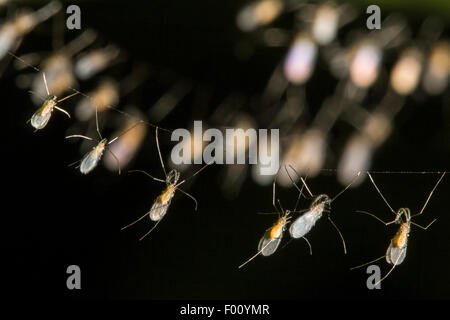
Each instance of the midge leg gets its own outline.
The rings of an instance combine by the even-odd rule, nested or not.
[[[194,198],[196,197],[194,197],[185,191],[179,188],[176,190],[178,190],[193,200],[195,204],[195,211],[197,211],[197,208],[198,204],[196,199]]]
[[[145,171],[141,170],[130,170],[127,172],[139,172],[143,173],[152,179],[156,181],[158,181],[164,183],[165,183],[165,180],[164,180],[157,178],[154,177]]]
[[[106,147],[106,151],[108,151],[113,157],[116,161],[117,163],[119,176],[121,173],[121,169],[120,162],[119,160],[113,152],[107,148]]]
[[[69,118],[71,118],[70,114],[65,110],[57,106],[54,106],[55,109],[63,113]]]
[[[432,195],[439,184],[443,178],[445,176],[446,172],[444,172],[431,191],[426,200],[426,201],[423,206],[419,213],[412,216],[411,217],[417,216],[422,214],[428,203]],[[434,222],[433,220],[432,224]]]
[[[426,230],[438,219],[435,219],[429,223],[426,227],[424,227],[411,221],[411,225],[412,224],[424,230]]]
[[[375,215],[366,211],[358,210],[357,210],[354,212],[361,213],[362,213],[370,216],[374,218],[382,223],[387,226],[393,223],[395,223],[397,222],[399,217],[396,212],[396,219],[393,220],[389,222],[386,222],[381,219]]]
[[[369,172],[367,172],[368,175],[371,181],[375,188],[386,204],[389,208],[391,212],[395,215],[397,215],[397,212],[392,209],[392,208],[386,199],[383,195]]]
[[[92,141],[93,141],[95,140],[91,138],[83,135],[68,135],[70,136],[66,136],[65,139],[76,138],[80,138]]]

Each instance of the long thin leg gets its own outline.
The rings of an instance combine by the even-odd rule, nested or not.
[[[154,226],[145,234],[138,240],[141,241],[153,231],[162,220],[161,218],[160,220],[158,220]]]
[[[386,226],[396,222],[397,220],[398,222],[398,219],[392,220],[394,221],[386,222],[384,221],[375,215],[365,211],[357,210],[356,211],[356,212],[366,214],[376,219],[385,225],[386,225]]]
[[[207,164],[206,164],[201,168],[194,173],[194,174],[178,183],[178,184],[175,185],[175,187],[178,187],[184,183],[198,174],[211,164],[211,163]]]
[[[415,215],[412,216],[417,216],[422,214],[430,199],[433,193],[443,178],[445,174],[445,172],[444,172],[439,179],[430,193],[425,203],[419,213]]]
[[[149,212],[146,212],[146,213],[136,220],[125,226],[120,229],[121,231],[128,228],[129,227],[135,224],[144,218],[148,215],[149,215]]]
[[[138,125],[142,123],[144,123],[144,121],[140,120],[138,121],[133,125],[127,129],[125,130],[116,137],[109,141],[108,144],[108,145],[111,144],[119,138],[128,132],[133,129]]]
[[[96,129],[100,139],[101,140],[103,139],[99,129],[98,114],[98,109],[96,105],[95,107],[95,111],[96,125]]]
[[[82,161],[82,159],[78,160],[74,162],[69,164],[68,167],[70,167]]]
[[[313,194],[307,185],[305,180],[301,176],[292,165],[289,165],[289,166],[296,174],[301,180],[303,184],[306,188],[311,197],[313,197]]]
[[[389,204],[388,202],[379,189],[373,179],[370,173],[368,171],[367,173],[371,181],[376,189],[380,195],[391,211],[393,213],[396,215],[396,213]]]
[[[411,225],[412,224],[424,230],[426,230],[438,219],[435,219],[429,223],[426,227],[424,227],[411,221]]]
[[[93,141],[93,139],[89,137],[82,135],[69,135],[71,136],[66,136],[65,139],[72,138],[82,138],[84,139]]]
[[[361,172],[358,172],[357,174],[347,186],[333,198],[331,199],[331,203],[332,202],[348,189],[356,180],[360,175]]]
[[[399,255],[396,260],[392,267],[386,275],[376,283],[375,282],[374,287],[378,285],[380,283],[387,278],[397,265],[397,263],[402,255]]]
[[[373,263],[382,259],[386,257],[385,255],[382,256],[373,260],[357,266],[350,268],[350,270],[354,270],[362,267]]]
[[[107,148],[105,149],[113,156],[117,163],[118,169],[119,176],[121,173],[121,169],[120,162],[119,160],[113,152]]]
[[[275,201],[276,193],[276,181],[275,178],[272,185],[273,193],[272,200],[272,204],[275,209],[275,210],[279,215],[278,207],[277,209]]]
[[[147,212],[139,218],[136,220],[125,226],[120,229],[121,231],[135,224],[150,214],[151,211],[149,211]],[[162,219],[158,221],[158,222],[162,220]]]
[[[341,232],[332,220],[330,216],[328,216],[328,220],[330,221],[337,231],[342,241],[344,250],[344,254],[346,254],[347,253],[345,241],[343,237]]]
[[[70,114],[65,110],[57,106],[54,106],[54,108],[62,112],[67,115],[68,118],[71,118]]]
[[[274,241],[273,239],[271,240],[259,251],[253,256],[245,262],[238,267],[239,269],[241,268],[251,261],[259,255],[272,241]]]
[[[159,179],[154,177],[145,171],[141,170],[130,170],[127,172],[140,172],[145,174],[149,177],[156,181],[158,181],[164,183],[165,183],[165,180]]]
[[[298,187],[298,186],[292,178],[289,172],[288,171],[286,166],[285,165],[285,170],[289,178],[295,187],[299,192],[299,196],[297,198],[295,206],[293,211],[297,211],[296,210],[303,192],[304,185],[303,183],[301,188]]]
[[[43,76],[44,83],[46,90],[48,96],[50,96],[50,94],[48,86],[46,77],[45,72],[42,72]]]
[[[167,175],[164,164],[160,150],[159,144],[158,133],[158,126],[157,128],[156,126],[155,133],[157,148],[160,160],[165,177],[167,178]]]
[[[312,247],[310,243],[306,237],[302,237],[306,242],[308,244],[310,251],[310,255],[312,255]]]
[[[59,103],[68,99],[74,96],[79,94],[78,90],[77,92],[76,92],[65,97],[57,101],[57,103]]]
[[[184,194],[190,198],[195,202],[195,211],[197,210],[197,206],[198,204],[196,199],[194,198],[196,197],[194,197],[185,191],[179,188],[177,190],[181,191]]]

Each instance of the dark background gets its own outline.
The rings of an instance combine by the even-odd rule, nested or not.
[[[347,192],[333,204],[333,217],[346,239],[348,254],[344,256],[338,235],[326,219],[319,222],[308,237],[313,247],[313,256],[309,256],[305,242],[294,241],[271,257],[258,257],[240,271],[237,266],[254,254],[260,237],[277,217],[255,213],[271,210],[272,187],[259,187],[248,177],[237,199],[229,200],[220,194],[220,169],[217,165],[207,169],[187,188],[199,201],[198,211],[194,212],[191,200],[177,193],[167,215],[150,237],[139,243],[138,238],[149,229],[148,220],[122,233],[120,228],[147,211],[163,186],[141,175],[113,174],[100,166],[91,174],[84,176],[66,165],[81,157],[76,146],[63,140],[69,122],[62,114],[55,113],[46,129],[36,133],[26,123],[34,108],[26,91],[16,88],[14,80],[16,73],[11,66],[2,78],[0,90],[7,128],[4,138],[3,165],[3,200],[1,241],[3,277],[12,295],[35,297],[169,299],[267,299],[374,298],[450,298],[450,252],[448,199],[450,184],[448,177],[443,180],[422,216],[414,221],[426,226],[434,217],[439,219],[427,232],[412,227],[406,260],[382,284],[382,290],[367,290],[365,268],[350,272],[351,267],[383,255],[397,226],[386,227],[369,217],[355,214],[354,210],[367,210],[387,221],[393,217],[369,181]],[[161,125],[168,128],[186,127],[210,113],[229,93],[237,93],[249,98],[261,92],[273,68],[284,55],[284,48],[267,48],[257,44],[250,60],[238,60],[233,53],[236,43],[252,37],[236,29],[235,16],[242,4],[238,1],[148,1],[142,2],[90,1],[81,3],[83,29],[88,26],[98,30],[103,38],[115,42],[127,51],[127,62],[109,71],[119,79],[132,64],[142,61],[171,72],[159,72],[126,99],[147,110],[175,79],[186,77],[192,80],[197,89]],[[395,131],[375,155],[373,170],[432,171],[448,170],[450,155],[450,114],[448,98],[410,99],[395,121]],[[394,209],[405,206],[417,213],[439,176],[435,174],[418,175],[381,174],[373,176]],[[154,135],[150,133],[132,167],[162,176],[154,142]],[[320,64],[306,90],[311,105],[322,99],[325,89],[331,94],[335,81]],[[47,22],[26,38],[18,53],[51,49],[51,23]],[[313,192],[334,195],[342,189],[333,174],[324,174],[309,181]],[[66,267],[72,264],[80,265],[82,273],[82,291],[69,291],[66,287]],[[278,194],[285,207],[293,206],[297,194],[294,188],[279,189]],[[337,136],[331,149],[336,153],[329,167],[334,167],[346,136]],[[162,133],[160,139],[164,155],[170,152],[170,136]],[[425,16],[416,13],[409,16],[415,28]],[[252,105],[244,105],[245,110],[254,113],[262,112]],[[66,31],[66,40],[74,37],[78,31]],[[384,275],[388,270],[388,265],[383,260],[380,264]],[[344,124],[337,134],[352,132]],[[88,83],[80,86],[85,92],[90,88]],[[365,27],[364,21],[352,27]],[[201,105],[203,94],[209,98]]]

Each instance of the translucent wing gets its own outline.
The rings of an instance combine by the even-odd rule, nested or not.
[[[40,129],[44,128],[47,124],[51,116],[51,112],[47,111],[46,113],[45,110],[42,106],[42,108],[38,109],[33,115],[31,119],[31,125],[36,129]]]
[[[83,158],[81,163],[80,168],[81,173],[86,174],[87,174],[91,171],[97,166],[99,159],[101,155],[94,149],[87,153]]]
[[[158,197],[153,204],[150,210],[149,215],[149,216],[152,221],[158,221],[162,219],[165,215],[166,214],[171,201],[172,200],[170,200],[165,203],[161,203],[160,198],[161,197]]]
[[[313,211],[308,211],[295,220],[291,225],[289,229],[289,232],[292,238],[299,238],[305,236],[311,229],[315,224],[317,220],[322,216]]]
[[[282,237],[282,235],[278,238],[271,239],[270,234],[272,229],[268,229],[263,236],[260,241],[258,245],[258,251],[260,251],[263,256],[269,256],[273,254],[275,252],[279,245],[281,241]]]
[[[402,247],[396,247],[392,240],[386,252],[386,261],[390,264],[396,266],[396,265],[400,265],[402,263],[406,256],[407,247],[406,245]]]

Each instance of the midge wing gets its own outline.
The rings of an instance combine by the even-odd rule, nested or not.
[[[83,158],[81,163],[80,168],[81,173],[86,174],[87,174],[91,171],[97,166],[100,156],[96,151],[95,148],[88,153]]]
[[[402,247],[398,247],[391,241],[386,253],[386,261],[390,264],[396,266],[396,265],[400,265],[402,263],[406,256],[407,246]]]
[[[149,216],[152,221],[158,221],[162,219],[165,215],[171,202],[171,200],[169,200],[165,203],[161,203],[160,198],[159,196],[154,202],[149,212]]]
[[[282,237],[282,235],[278,238],[271,239],[270,234],[272,229],[268,229],[264,234],[260,241],[259,242],[258,247],[258,251],[264,256],[269,256],[273,254],[275,252],[279,245],[281,241]]]
[[[42,107],[36,111],[33,115],[30,121],[31,121],[31,125],[36,129],[40,129],[44,128],[47,124],[51,116],[51,112],[44,112],[46,108]]]
[[[315,224],[316,222],[320,217],[320,215],[319,215],[313,211],[308,211],[296,219],[291,225],[289,229],[289,232],[292,238],[300,238],[306,235],[311,229]]]

